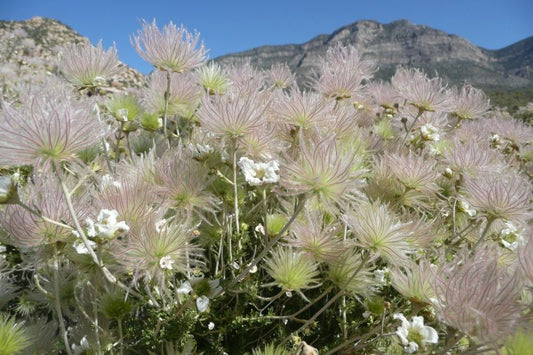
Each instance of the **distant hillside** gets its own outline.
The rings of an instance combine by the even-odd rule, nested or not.
[[[31,82],[48,75],[57,75],[58,48],[67,44],[89,42],[87,38],[82,36],[66,25],[56,20],[39,17],[35,17],[25,21],[0,21],[0,84],[4,81],[10,81],[15,80],[25,82]],[[119,73],[112,78],[116,86],[123,87],[137,87],[142,85],[145,81],[144,75],[124,64],[120,64],[121,69]]]
[[[499,50],[487,50],[473,44],[464,38],[422,25],[415,25],[406,20],[401,20],[386,24],[365,20],[345,26],[328,35],[319,35],[305,43],[274,46],[265,46],[219,57],[214,60],[225,65],[247,60],[260,68],[268,68],[275,63],[286,62],[297,75],[299,81],[316,70],[319,58],[324,56],[329,47],[340,42],[345,45],[354,45],[365,58],[375,61],[380,68],[376,78],[387,79],[391,77],[398,65],[417,67],[432,75],[437,73],[451,85],[459,85],[466,82],[489,91],[533,87],[533,36]]]

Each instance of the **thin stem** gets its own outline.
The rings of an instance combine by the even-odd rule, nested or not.
[[[413,128],[424,111],[423,109],[419,109],[418,112],[418,113],[414,120],[408,129],[400,145],[401,146],[403,146],[409,134]]]
[[[234,143],[233,162],[233,177],[234,199],[234,210],[235,216],[236,230],[239,237],[240,239],[240,230],[239,215],[238,196],[237,175],[237,150]]]
[[[242,280],[250,271],[253,267],[257,265],[266,255],[270,250],[281,238],[303,209],[307,200],[307,196],[304,195],[295,210],[293,214],[289,220],[278,234],[273,238],[270,241],[256,258],[237,276],[234,279],[226,288],[230,289],[236,284]]]
[[[128,133],[126,133],[126,142],[128,150],[130,160],[133,164],[135,157],[133,151],[131,147],[129,136],[131,135]]]
[[[103,273],[105,277],[109,282],[118,286],[124,290],[136,296],[140,296],[138,293],[132,290],[120,282],[103,264],[98,258],[87,237],[83,229],[80,224],[73,207],[69,192],[62,178],[60,168],[55,162],[52,166],[61,186],[63,194],[65,198],[69,212],[73,220],[76,230],[78,233],[89,253],[94,263],[100,268]]]
[[[345,284],[345,286],[341,287],[340,291],[332,298],[303,325],[293,333],[297,333],[308,327],[312,323],[314,322],[316,318],[331,306],[339,298],[345,294],[345,289],[346,285],[348,285],[364,266],[370,257],[370,253],[367,253],[363,258],[359,266],[350,277]],[[292,338],[289,336],[284,339],[281,343],[281,345],[285,344],[289,340]]]
[[[43,215],[38,211],[33,209],[25,204],[21,201],[19,201],[21,200],[17,201],[17,204],[29,212],[41,218],[45,221],[52,224],[57,225],[57,226],[69,229],[75,229],[70,226],[60,222],[51,219]]]
[[[359,340],[360,343],[365,341],[372,336],[377,333],[379,333],[380,329],[382,328],[383,324],[379,325],[378,325],[371,330],[367,333],[362,336],[357,333],[349,339],[342,343],[336,347],[328,351],[325,355],[333,354],[338,352],[340,350],[353,343],[354,341]],[[360,346],[358,347],[352,348],[352,351],[355,351],[356,349],[360,348]]]
[[[115,172],[117,171],[112,168],[106,143],[105,138],[101,139],[102,148],[103,146],[104,155],[108,169],[110,172],[117,173]],[[94,108],[95,106],[95,111],[99,122],[101,119],[100,109],[98,104],[95,100]]]
[[[164,94],[164,101],[163,122],[163,131],[165,139],[169,139],[167,135],[167,116],[169,101],[170,96],[171,80],[171,76],[170,71],[167,71],[167,85],[166,90]]]
[[[265,186],[262,190],[262,196],[264,219],[263,226],[264,230],[264,234],[265,238],[268,238],[268,225],[267,221],[268,213],[268,204],[266,191],[266,187]]]
[[[124,350],[123,337],[122,319],[120,317],[117,321],[118,325],[119,337],[119,343],[120,345],[119,350],[121,355],[122,355]]]
[[[69,344],[68,339],[67,331],[65,325],[61,308],[61,303],[59,291],[59,265],[57,248],[55,248],[54,263],[53,269],[54,273],[54,304],[58,319],[59,324],[67,354],[71,355],[73,354]]]
[[[100,338],[99,330],[98,315],[98,307],[97,302],[93,302],[92,305],[93,305],[94,319],[93,323],[95,324],[95,334],[97,346],[97,350],[98,354],[101,354],[102,352]]]
[[[115,158],[115,163],[117,163],[119,162],[120,154],[120,142],[122,139],[123,138],[122,135],[124,125],[124,121],[120,123],[120,128],[118,134],[114,137],[116,137]]]
[[[487,223],[479,239],[474,246],[471,251],[472,254],[481,243],[489,230],[492,224],[495,220],[494,218],[488,218],[487,221]]]

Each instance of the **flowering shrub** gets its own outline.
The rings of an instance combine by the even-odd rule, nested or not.
[[[533,332],[531,325],[533,289],[532,189],[533,127],[492,110],[482,91],[472,87],[452,88],[418,70],[399,68],[389,84],[372,80],[376,65],[360,57],[355,47],[338,45],[330,49],[307,87],[299,87],[286,65],[262,72],[246,63],[225,68],[205,61],[205,50],[199,36],[171,23],[159,30],[154,20],[131,38],[138,53],[155,66],[146,88],[118,90],[109,86],[108,78],[118,70],[116,50],[80,44],[64,48],[59,66],[63,76],[3,90],[0,114],[0,201],[1,205],[0,341],[12,353],[98,353],[227,354],[438,353],[473,353],[524,350]]]

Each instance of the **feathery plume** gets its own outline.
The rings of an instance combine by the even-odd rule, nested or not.
[[[264,113],[267,107],[265,104],[261,103],[257,94],[251,94],[246,97],[240,97],[232,93],[229,93],[221,97],[204,97],[200,108],[198,112],[198,118],[203,129],[219,138],[229,140],[237,140],[248,134],[252,133],[256,130],[263,129],[266,124]]]
[[[356,153],[350,150],[342,150],[333,138],[329,138],[316,142],[310,142],[302,147],[300,155],[297,160],[286,164],[283,170],[287,172],[282,178],[281,183],[286,186],[291,193],[310,193],[317,203],[329,211],[336,211],[340,208],[346,208],[349,203],[356,201],[360,194],[359,189],[363,184],[362,178],[365,171],[359,168]]]
[[[485,174],[474,178],[466,178],[464,182],[464,188],[463,195],[468,204],[477,211],[477,216],[483,216],[490,220],[495,220],[499,219],[509,221],[513,221],[523,225],[532,215],[531,206],[531,187],[529,181],[522,177],[516,174],[509,175],[491,174]]]
[[[414,248],[409,242],[410,231],[408,229],[409,224],[402,223],[390,212],[386,206],[377,201],[372,203],[364,203],[360,204],[353,210],[343,216],[343,219],[348,226],[354,237],[357,245],[373,254],[374,258],[380,257],[389,264],[399,266],[407,264],[410,254],[414,252]]]
[[[137,36],[133,36],[131,41],[137,52],[146,60],[159,70],[180,73],[187,71],[199,66],[204,62],[206,53],[203,43],[198,47],[199,37],[199,33],[192,34],[186,30],[183,26],[177,27],[171,22],[163,27],[162,31],[159,30],[155,20],[150,24],[143,20],[142,27],[142,31],[139,30]]]
[[[67,96],[66,92],[50,88],[30,94],[19,107],[3,103],[3,109],[0,113],[0,164],[13,165],[39,165],[48,166],[50,162],[71,161],[76,159],[75,154],[83,149],[99,143],[106,133],[106,126],[91,115],[92,109],[83,102],[78,102]]]
[[[289,291],[299,291],[303,289],[308,288],[316,281],[315,277],[319,274],[315,262],[306,257],[305,253],[293,251],[292,248],[277,247],[265,261],[266,265],[266,271],[274,280],[273,284],[277,285],[284,290]]]
[[[497,252],[488,248],[478,249],[474,255],[469,255],[469,250],[464,250],[464,254],[461,259],[448,262],[443,261],[433,275],[436,275],[434,287],[436,298],[433,303],[439,317],[445,323],[469,335],[478,341],[501,345],[507,335],[512,334],[514,330],[521,321],[521,313],[523,306],[519,303],[521,287],[519,278],[516,273],[511,274],[510,271],[499,265],[499,257]]]
[[[167,115],[172,116],[179,115],[182,117],[190,117],[197,107],[203,94],[201,88],[197,85],[195,76],[190,73],[180,74],[170,73],[171,81],[170,90],[168,94],[168,100]],[[165,94],[167,87],[167,78],[165,73],[158,71],[154,71],[150,76],[149,84],[148,88],[143,91],[142,98],[142,103],[149,112],[156,113],[161,117],[165,110]]]
[[[490,107],[490,103],[482,90],[473,87],[469,85],[464,85],[460,90],[455,87],[451,89],[450,96],[450,112],[460,120],[469,120],[479,118],[483,116],[487,112]]]
[[[60,50],[61,56],[60,68],[67,80],[79,88],[91,88],[106,85],[111,76],[115,74],[119,71],[119,63],[115,46],[105,51],[103,49],[101,40],[95,48],[91,43],[75,44],[64,47]]]
[[[391,79],[392,85],[409,104],[415,106],[420,112],[429,111],[449,111],[449,99],[444,87],[440,78],[435,78],[429,79],[424,73],[417,69],[411,69],[399,68]]]
[[[370,79],[375,71],[375,67],[374,63],[362,59],[355,47],[351,46],[344,46],[340,43],[335,46],[328,49],[326,56],[320,64],[320,76],[316,81],[316,87],[319,92],[326,96],[339,100],[355,97],[360,93],[363,87],[363,81]]]

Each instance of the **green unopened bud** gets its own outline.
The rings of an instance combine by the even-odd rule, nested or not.
[[[277,235],[282,230],[285,225],[287,221],[287,217],[280,214],[270,214],[268,215],[267,216],[267,221],[268,235],[273,237]]]
[[[10,176],[5,175],[0,177],[0,204],[15,204],[18,200],[18,196],[16,184],[15,180]]]
[[[378,314],[378,315],[383,313],[385,309],[385,301],[383,298],[379,297],[374,297],[369,300],[367,304],[369,311],[373,313],[374,314]]]
[[[159,118],[157,114],[146,113],[141,116],[140,122],[143,128],[148,131],[155,131],[162,127],[162,123]]]
[[[132,121],[131,122],[127,122],[123,125],[122,130],[124,132],[132,132],[137,130],[138,129],[138,125],[136,122]]]

